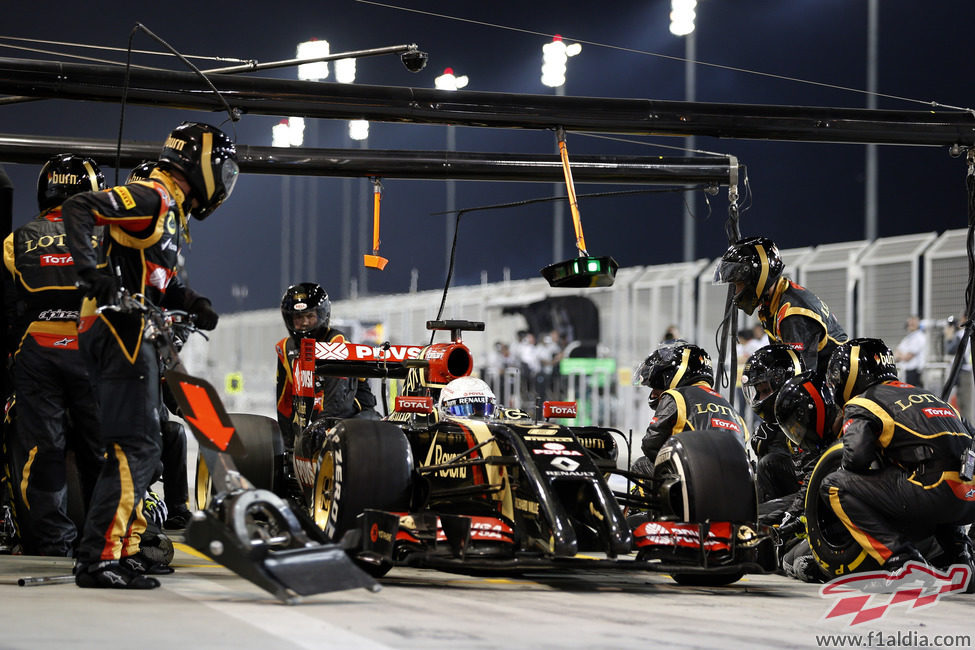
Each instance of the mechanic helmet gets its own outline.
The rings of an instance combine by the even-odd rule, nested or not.
[[[144,181],[149,180],[151,174],[158,166],[158,161],[144,161],[131,170],[127,178],[126,183],[130,183],[138,181]]]
[[[651,408],[656,409],[660,394],[665,390],[704,381],[713,386],[713,372],[709,355],[704,349],[680,339],[668,343],[662,344],[641,364],[635,373],[639,378],[639,383],[652,389],[648,402]]]
[[[219,129],[208,124],[195,122],[185,122],[170,133],[164,144],[159,157],[159,166],[164,169],[171,168],[180,171],[190,184],[190,196],[198,201],[198,207],[191,211],[197,220],[204,220],[232,193],[239,172],[235,143]]]
[[[843,343],[835,349],[828,363],[826,376],[828,389],[838,407],[842,407],[848,401],[874,384],[898,379],[893,353],[882,340],[874,338],[856,338]]]
[[[68,197],[81,192],[103,190],[106,184],[104,175],[94,160],[88,157],[66,153],[54,156],[45,163],[40,172],[37,183],[38,208],[43,211],[61,205]]]
[[[714,282],[721,284],[743,284],[736,292],[732,302],[747,314],[751,315],[767,290],[775,284],[781,275],[784,265],[777,246],[772,240],[762,237],[754,237],[740,240],[728,248],[722,257],[715,271]]]
[[[775,421],[774,409],[775,397],[778,391],[787,380],[799,374],[805,370],[802,359],[789,344],[774,343],[760,348],[751,355],[744,365],[741,380],[743,394],[751,409],[764,420],[768,422]]]
[[[286,326],[290,334],[296,339],[307,338],[314,338],[328,330],[330,321],[331,305],[329,298],[325,290],[316,283],[306,282],[290,286],[284,293],[281,303],[281,313]],[[302,321],[308,321],[300,327],[295,325],[296,317],[305,317]],[[317,318],[311,319],[307,318],[307,314],[314,314]]]
[[[777,423],[789,440],[804,450],[815,451],[823,450],[836,439],[832,427],[838,411],[823,383],[813,371],[806,371],[786,381],[775,398],[774,411]]]
[[[454,379],[441,389],[438,406],[441,413],[461,417],[479,416],[485,418],[493,417],[497,409],[497,399],[491,388],[482,380],[474,377],[466,376]]]

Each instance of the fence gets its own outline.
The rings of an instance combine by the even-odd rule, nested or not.
[[[465,332],[464,339],[474,355],[476,372],[483,373],[509,400],[509,405],[531,410],[535,401],[520,394],[521,377],[512,372],[489,371],[484,366],[494,342],[513,342],[526,323],[522,315],[509,312],[512,306],[526,305],[553,296],[584,295],[599,308],[600,342],[596,357],[612,362],[613,371],[603,367],[569,371],[564,384],[567,396],[595,401],[585,406],[586,417],[597,424],[641,432],[650,418],[645,388],[631,386],[631,370],[651,352],[668,326],[676,325],[684,336],[705,348],[716,358],[715,333],[723,315],[727,287],[712,284],[715,260],[698,260],[684,263],[619,269],[615,286],[581,290],[553,289],[541,278],[450,288],[443,318],[485,321],[485,332]],[[893,348],[905,333],[903,325],[907,315],[918,312],[928,327],[930,368],[925,380],[937,388],[944,364],[937,322],[962,309],[967,272],[964,229],[879,239],[871,243],[858,241],[782,250],[788,275],[824,298],[851,336],[880,336]],[[223,394],[229,410],[274,414],[275,343],[286,334],[277,309],[225,315],[208,343],[193,339],[186,347],[186,363],[189,370],[207,377]],[[441,290],[395,295],[382,295],[334,302],[332,311],[337,326],[344,328],[352,340],[363,340],[363,323],[381,323],[376,337],[396,343],[424,343],[431,339],[424,322],[435,318],[442,294]],[[226,379],[232,375],[243,380],[235,387]],[[447,340],[441,332],[436,340]]]

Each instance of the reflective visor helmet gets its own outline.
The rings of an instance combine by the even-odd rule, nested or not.
[[[489,386],[480,379],[468,376],[454,379],[441,389],[438,405],[440,413],[460,417],[478,417],[489,418],[494,416],[497,410],[497,398]]]
[[[777,343],[765,346],[756,350],[744,365],[741,380],[743,394],[751,409],[764,420],[768,422],[775,422],[774,408],[775,397],[780,388],[791,378],[802,373],[805,369],[802,359],[792,347],[786,344]]]
[[[190,184],[190,197],[196,199],[199,206],[191,211],[197,220],[204,220],[232,193],[239,172],[235,143],[219,129],[205,123],[185,122],[170,133],[164,144],[159,157],[160,168],[172,168],[181,172]]]
[[[828,389],[838,407],[842,407],[853,397],[857,396],[872,385],[897,379],[897,372],[893,354],[882,340],[874,338],[858,338],[847,341],[835,349],[828,364],[826,376]]]
[[[330,300],[324,289],[318,284],[306,282],[290,286],[284,293],[281,303],[281,313],[287,329],[294,339],[309,338],[318,338],[319,334],[324,333],[329,327],[331,308]],[[315,322],[299,329],[294,324],[296,316],[309,314],[314,313],[316,317]]]
[[[704,349],[683,340],[677,340],[659,346],[638,368],[635,373],[639,378],[639,383],[649,387],[654,391],[662,391],[703,381],[713,386],[713,372],[709,355]],[[656,409],[660,397],[652,392],[648,401],[651,408]]]
[[[714,275],[714,282],[721,284],[743,283],[741,290],[736,292],[733,299],[734,304],[747,314],[751,315],[761,300],[764,293],[777,282],[785,266],[775,243],[765,237],[754,237],[740,240],[728,248],[719,262]]]
[[[151,174],[158,166],[158,161],[144,161],[132,169],[127,178],[126,183],[130,183],[138,181],[144,181],[149,180]]]
[[[836,439],[832,427],[838,411],[821,379],[817,379],[815,372],[807,371],[790,379],[781,387],[775,400],[774,411],[778,425],[791,442],[808,451],[822,451]]]
[[[49,159],[41,169],[37,183],[38,208],[43,211],[61,205],[68,197],[81,192],[105,189],[105,177],[99,167],[91,158],[70,154],[59,154]]]

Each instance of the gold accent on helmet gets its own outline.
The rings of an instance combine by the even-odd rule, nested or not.
[[[850,366],[848,375],[845,384],[843,394],[844,404],[851,399],[851,395],[859,370],[859,361],[860,345],[852,345],[850,349]]]
[[[681,361],[678,368],[673,377],[668,388],[671,389],[678,387],[680,381],[688,369],[689,365],[689,358],[692,350],[688,347],[685,347],[682,353]]]
[[[769,273],[769,263],[767,254],[763,246],[757,243],[755,247],[761,263],[761,272],[755,288],[757,298],[760,299],[765,290],[765,286],[767,282]]]
[[[213,171],[211,163],[213,134],[205,131],[202,135],[202,144],[199,164],[202,172],[206,191],[206,196],[200,198],[200,203],[205,205],[213,196],[215,191],[214,184]]]

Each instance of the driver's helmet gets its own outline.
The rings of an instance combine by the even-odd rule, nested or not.
[[[652,390],[649,400],[650,407],[655,409],[662,391],[692,384],[702,381],[713,386],[713,372],[709,355],[703,348],[679,339],[672,342],[662,344],[634,371],[634,378],[640,385],[649,386]]]
[[[714,282],[720,284],[729,284],[742,283],[741,289],[736,292],[733,298],[734,304],[747,314],[751,315],[767,290],[777,282],[784,268],[784,264],[777,246],[772,240],[762,237],[754,237],[740,240],[729,247],[722,257],[715,271]]]
[[[828,364],[826,376],[828,388],[836,404],[841,407],[852,398],[860,394],[870,386],[887,381],[897,380],[898,376],[893,354],[882,340],[875,338],[857,338],[845,342],[835,349]]]
[[[838,411],[822,381],[813,371],[807,371],[790,379],[781,387],[775,400],[774,411],[778,425],[791,442],[808,451],[822,451],[836,439],[832,427]]]
[[[328,296],[324,289],[317,283],[305,282],[290,286],[284,293],[281,303],[281,309],[282,317],[289,332],[294,339],[309,338],[317,338],[326,333],[329,328],[331,309],[331,304]],[[308,318],[309,314],[314,314],[315,318]]]
[[[776,343],[761,347],[751,355],[743,367],[741,380],[744,397],[753,411],[767,422],[775,422],[774,407],[776,393],[789,379],[803,372],[805,368],[801,357],[790,345]]]
[[[498,406],[496,397],[492,390],[483,380],[469,376],[454,379],[441,389],[438,405],[439,411],[444,414],[462,417],[478,417],[489,418],[494,416]]]

